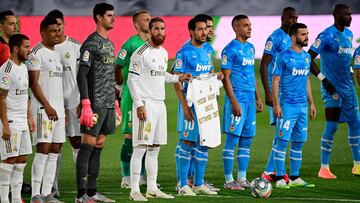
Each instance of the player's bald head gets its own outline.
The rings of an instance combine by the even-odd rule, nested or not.
[[[340,26],[349,27],[351,23],[352,19],[351,14],[351,10],[348,5],[342,4],[338,4],[334,7],[333,12],[333,14],[335,22],[335,24],[339,25]]]
[[[281,14],[282,17],[287,16],[292,13],[296,13],[297,12],[295,8],[291,7],[287,7],[283,9],[282,12],[282,16]]]

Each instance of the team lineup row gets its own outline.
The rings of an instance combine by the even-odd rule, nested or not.
[[[76,166],[77,196],[74,202],[116,202],[97,191],[97,178],[99,174],[100,157],[107,135],[113,133],[122,120],[121,129],[124,139],[121,151],[122,187],[131,189],[130,200],[145,201],[149,198],[175,198],[159,190],[157,182],[159,146],[167,143],[167,125],[165,100],[165,83],[173,83],[179,100],[177,129],[179,138],[175,156],[179,195],[194,196],[198,194],[215,195],[219,189],[204,181],[209,148],[220,145],[220,131],[226,135],[223,153],[225,189],[240,190],[249,188],[250,184],[246,177],[252,140],[256,133],[256,112],[261,112],[263,108],[255,76],[254,63],[254,46],[247,41],[251,36],[251,21],[246,15],[235,16],[231,24],[236,36],[223,50],[221,56],[221,72],[214,76],[213,51],[210,42],[213,36],[212,18],[204,14],[197,15],[189,21],[188,28],[191,38],[179,49],[170,75],[167,71],[168,57],[167,51],[161,46],[166,38],[166,23],[160,18],[151,18],[149,11],[139,11],[133,15],[133,23],[138,33],[124,43],[116,59],[114,55],[114,46],[107,35],[113,27],[114,20],[113,5],[101,3],[94,6],[93,15],[97,29],[81,44],[64,33],[64,16],[59,10],[52,10],[40,23],[41,41],[30,50],[29,38],[21,34],[14,34],[16,19],[11,11],[2,12],[0,18],[0,28],[3,34],[1,40],[0,96],[1,140],[0,188],[1,202],[9,202],[9,188],[12,192],[12,202],[21,202],[21,187],[28,154],[32,153],[30,131],[36,150],[31,172],[31,202],[58,202],[57,172],[61,162],[61,146],[68,136],[73,149],[73,156]],[[307,138],[308,114],[308,102],[310,107],[310,117],[315,119],[316,113],[308,77],[311,72],[322,81],[322,93],[326,115],[326,124],[321,143],[321,167],[318,174],[320,178],[335,179],[329,168],[333,137],[339,122],[347,122],[349,127],[348,137],[354,161],[353,174],[360,175],[360,159],[359,148],[360,122],[357,96],[350,66],[353,58],[356,80],[360,82],[360,48],[352,55],[352,33],[348,28],[351,22],[351,9],[343,3],[334,7],[334,24],[320,33],[308,53],[302,50],[308,43],[308,31],[306,25],[297,22],[297,11],[292,7],[283,8],[280,28],[274,31],[267,39],[260,67],[266,102],[270,111],[270,121],[276,128],[272,149],[262,177],[275,182],[277,188],[304,187],[316,187],[300,178],[300,171],[303,146]],[[226,93],[221,131],[216,96],[223,85]],[[290,141],[290,174],[285,169],[286,147]],[[236,158],[238,162],[237,181],[233,178],[234,151],[238,145]],[[313,61],[318,54],[321,60],[321,73]],[[145,197],[140,191],[141,182],[146,183],[147,189]],[[121,109],[116,97],[116,90],[121,90]],[[143,176],[142,164],[146,169],[147,177]],[[28,99],[28,88],[33,92]]]

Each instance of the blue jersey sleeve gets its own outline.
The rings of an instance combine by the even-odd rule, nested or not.
[[[354,55],[354,69],[360,69],[360,46],[355,50]]]
[[[221,69],[231,69],[233,64],[232,58],[232,54],[230,49],[225,48],[222,52],[221,55]]]
[[[268,37],[266,41],[264,52],[264,53],[272,56],[276,54],[276,47],[275,49],[276,44],[276,40],[272,35]]]
[[[310,49],[316,53],[318,54],[322,54],[321,53],[324,49],[324,48],[326,45],[328,41],[328,38],[329,34],[327,34],[323,32],[324,33],[320,33],[317,37],[315,41],[312,45]]]
[[[272,73],[274,74],[272,75],[281,76],[282,72],[283,68],[284,70],[285,63],[283,59],[282,55],[280,55],[276,58],[274,67]]]
[[[182,53],[179,51],[176,56],[176,58],[174,68],[174,72],[183,73],[185,73],[186,62],[184,55],[184,53]]]

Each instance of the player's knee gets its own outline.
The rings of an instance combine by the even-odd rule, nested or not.
[[[16,156],[16,161],[14,162],[19,163],[26,163],[27,161],[27,155],[21,155],[17,157]]]
[[[234,147],[238,144],[239,140],[239,136],[231,135],[232,134],[227,134],[227,135],[224,147],[226,149],[230,149],[232,150],[236,148]]]
[[[39,153],[44,154],[48,154],[50,152],[51,148],[51,143],[37,143],[36,148],[36,152]]]
[[[52,143],[51,146],[50,153],[59,154],[61,151],[62,143]]]
[[[103,148],[105,144],[106,137],[107,136],[101,135],[97,138],[96,143],[96,147],[99,148]]]
[[[133,152],[132,157],[138,159],[143,159],[143,155],[144,155],[147,149],[147,146],[143,145],[139,145],[141,146],[137,146],[133,148]]]
[[[333,137],[333,136],[337,130],[338,128],[338,123],[336,122],[327,121],[326,123],[325,130],[323,134],[323,137],[326,138],[332,139]]]
[[[81,136],[73,136],[75,137],[71,137],[69,138],[70,142],[71,145],[73,149],[78,149],[80,148],[81,140]]]
[[[290,159],[293,158],[301,158],[302,156],[302,150],[304,143],[305,142],[291,142],[290,153]]]
[[[239,148],[243,148],[250,149],[251,144],[252,142],[252,138],[250,137],[242,137],[239,142],[238,146]]]
[[[356,121],[352,121],[348,122],[349,130],[349,136],[359,136],[360,134],[360,120],[354,120]]]

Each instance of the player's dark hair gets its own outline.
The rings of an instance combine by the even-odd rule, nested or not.
[[[96,4],[93,10],[93,18],[96,24],[98,21],[96,16],[98,15],[103,16],[104,16],[104,14],[108,11],[113,11],[114,9],[113,5],[106,3],[100,3]]]
[[[132,20],[134,23],[141,14],[149,14],[150,15],[149,11],[145,10],[139,10],[141,11],[137,11],[137,12],[133,14],[132,19]]]
[[[154,23],[159,22],[165,23],[163,19],[159,17],[155,17],[151,19],[149,23],[149,29],[151,30],[154,24]]]
[[[290,36],[295,35],[298,31],[298,29],[304,29],[308,27],[304,24],[302,23],[295,23],[291,25],[289,29],[289,34]]]
[[[240,14],[241,15],[238,15],[234,17],[233,18],[231,24],[234,29],[234,27],[236,22],[240,21],[239,20],[248,18],[248,16]]]
[[[285,7],[282,11],[282,16],[284,16],[288,14],[290,12],[296,12],[296,9],[292,7]]]
[[[20,47],[22,44],[24,40],[29,40],[29,39],[26,35],[22,34],[14,34],[10,36],[9,40],[9,44],[10,52],[12,52],[15,46],[18,47]]]
[[[46,18],[47,17],[51,17],[57,19],[62,19],[63,22],[64,20],[64,16],[62,12],[60,10],[56,9],[51,11],[47,14]]]
[[[199,14],[194,17],[201,17],[207,20],[212,21],[213,21],[213,18],[210,16],[206,14]]]
[[[337,15],[341,10],[346,9],[350,9],[348,8],[350,7],[345,4],[339,4],[335,5],[335,6],[333,10],[333,13],[334,17],[336,13]]]
[[[58,23],[56,19],[52,17],[46,17],[41,21],[40,26],[40,31],[43,31],[47,29],[48,27],[49,26],[55,24],[57,25]]]
[[[199,22],[204,22],[206,25],[206,19],[200,16],[196,16],[192,18],[188,23],[188,30],[192,30],[194,31],[196,27],[196,23]]]
[[[3,24],[6,19],[6,16],[14,16],[14,14],[11,10],[7,10],[0,13],[0,23]]]

